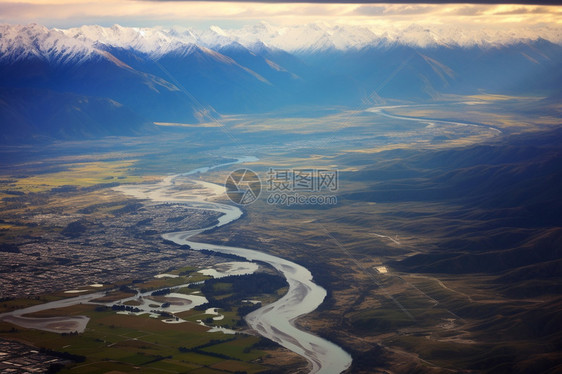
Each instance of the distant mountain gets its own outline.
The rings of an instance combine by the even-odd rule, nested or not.
[[[96,113],[88,113],[94,106],[82,106],[81,110],[92,122],[104,117],[108,123],[126,122],[125,113],[131,113],[130,122],[138,124],[138,131],[150,122],[196,122],[204,120],[203,114],[210,111],[226,114],[265,112],[291,106],[359,106],[371,95],[380,100],[423,101],[435,100],[448,93],[464,94],[482,92],[551,96],[560,95],[562,84],[562,46],[547,40],[496,36],[493,42],[487,41],[490,35],[462,37],[454,44],[452,38],[414,26],[399,33],[376,34],[372,30],[359,27],[329,27],[321,25],[307,25],[281,28],[260,24],[236,30],[224,30],[214,26],[206,30],[85,26],[64,31],[33,25],[0,25],[0,94],[4,99],[2,117],[11,119],[9,132],[6,121],[2,123],[5,140],[17,129],[48,129],[55,138],[75,137],[97,132],[54,131],[44,115],[32,112],[41,107],[36,92],[47,92],[62,107],[72,107],[77,97],[87,98],[88,102],[116,103],[96,107]],[[62,127],[83,127],[76,115],[61,110],[56,117]],[[31,92],[10,100],[10,92]],[[113,131],[120,132],[120,126],[112,126]],[[103,123],[94,126],[101,130]],[[122,128],[131,130],[128,123]]]

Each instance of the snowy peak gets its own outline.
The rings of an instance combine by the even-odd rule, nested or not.
[[[258,24],[235,29],[226,29],[216,26],[205,29],[195,29],[182,27],[164,28],[134,28],[115,25],[111,27],[92,25],[63,30],[59,29],[50,29],[36,24],[26,25],[0,25],[0,46],[1,58],[20,59],[32,56],[62,62],[77,61],[88,58],[97,53],[96,49],[119,48],[132,50],[158,58],[169,53],[188,53],[195,45],[217,51],[224,48],[245,48],[253,52],[275,49],[298,54],[336,50],[340,51],[357,50],[367,47],[381,48],[396,45],[424,48],[443,46],[448,47],[494,47],[532,41],[542,38],[557,44],[562,44],[562,30],[558,28],[527,29],[521,28],[517,30],[473,29],[451,25],[443,25],[430,28],[415,24],[402,28],[383,28],[343,25],[329,25],[321,23],[279,27],[263,22]]]
[[[210,28],[202,30],[193,31],[198,43],[212,49],[217,49],[232,45],[237,42],[225,31],[221,28],[217,26],[211,26]]]
[[[562,28],[545,27],[541,28],[494,29],[462,27],[457,25],[439,25],[429,28],[415,23],[403,28],[353,26],[349,25],[328,25],[323,23],[278,27],[263,22],[259,24],[230,30],[221,31],[248,48],[257,42],[261,42],[271,48],[276,48],[291,52],[316,52],[326,50],[357,50],[367,47],[381,47],[393,45],[403,45],[424,48],[440,46],[469,47],[475,46],[486,47],[495,47],[503,45],[510,45],[525,41],[535,41],[539,38],[543,38],[555,44],[562,44]]]
[[[65,30],[60,30],[67,36],[87,43],[127,49],[132,49],[144,53],[154,55],[162,55],[178,49],[184,48],[186,45],[193,44],[197,41],[190,32],[178,33],[180,32],[169,32],[155,28],[128,28],[116,25],[109,28],[93,25],[95,26],[86,26]]]
[[[44,59],[51,62],[57,62],[62,63],[71,62],[79,62],[97,53],[92,43],[79,40],[67,36],[62,32],[58,30],[51,30],[43,26],[33,24],[28,25],[18,25],[14,26],[4,25],[0,25],[0,51],[1,59],[6,59],[15,62],[29,58],[35,58]]]

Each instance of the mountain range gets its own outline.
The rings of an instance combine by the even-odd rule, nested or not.
[[[88,26],[66,30],[52,29],[37,24],[0,26],[0,119],[3,142],[38,140],[45,138],[73,139],[109,135],[131,135],[149,130],[155,122],[195,123],[206,120],[207,113],[234,114],[265,112],[291,107],[334,106],[357,108],[372,100],[379,102],[397,101],[403,102],[440,100],[446,94],[491,93],[558,97],[562,86],[562,48],[555,34],[548,39],[481,34],[470,36],[460,33],[448,36],[413,25],[400,34],[387,32],[378,35],[368,28],[316,25],[281,28],[262,23],[235,30],[224,30],[218,27],[201,30],[186,28],[139,28]]]

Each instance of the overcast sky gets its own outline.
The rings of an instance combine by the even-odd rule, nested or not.
[[[383,27],[387,25],[397,26],[415,23],[431,25],[466,25],[474,27],[506,27],[510,28],[520,26],[562,28],[562,6],[460,4],[343,4],[297,3],[221,2],[134,0],[34,0],[12,1],[0,0],[0,22],[25,24],[34,22],[51,27],[71,27],[89,24],[135,26],[141,27],[158,25],[167,26],[177,25],[201,27],[213,25],[229,28],[265,21],[277,25],[290,25],[317,22],[324,22],[332,24],[357,24]]]

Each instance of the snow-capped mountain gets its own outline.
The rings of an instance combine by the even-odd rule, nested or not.
[[[99,54],[99,49],[117,48],[131,50],[149,55],[154,58],[181,51],[185,53],[195,46],[213,51],[226,48],[244,48],[252,52],[261,52],[265,49],[270,50],[279,50],[297,55],[330,51],[355,51],[367,48],[378,48],[398,46],[405,46],[415,48],[435,48],[439,47],[462,48],[499,48],[524,43],[533,43],[540,39],[556,44],[562,44],[562,30],[549,28],[539,30],[521,29],[516,32],[511,30],[500,31],[494,30],[468,30],[453,26],[434,27],[430,29],[415,24],[403,29],[379,29],[357,26],[347,26],[316,24],[276,27],[263,22],[258,24],[235,29],[225,29],[215,26],[205,29],[198,29],[182,27],[164,28],[160,27],[148,28],[123,27],[118,25],[107,27],[89,25],[68,29],[49,29],[38,24],[22,25],[0,25],[0,58],[23,59],[33,56],[42,57],[59,62],[72,61],[77,62]]]
[[[259,41],[272,48],[276,48],[291,52],[319,52],[329,49],[335,49],[341,51],[362,49],[366,47],[381,46],[403,45],[416,48],[423,48],[445,46],[470,48],[471,47],[497,47],[544,39],[556,44],[562,44],[562,29],[558,28],[545,27],[540,29],[535,28],[499,29],[470,29],[454,25],[438,25],[430,28],[416,24],[403,28],[388,28],[342,25],[328,25],[321,23],[291,26],[276,27],[263,22],[259,24],[230,30],[221,30],[222,34],[229,36],[244,46],[250,46]]]
[[[441,94],[469,94],[484,91],[493,93],[559,95],[562,81],[562,49],[558,30],[550,29],[541,34],[535,30],[506,31],[502,33],[480,30],[456,29],[452,26],[429,29],[416,25],[399,30],[317,24],[282,27],[262,23],[236,29],[225,29],[215,26],[203,30],[183,27],[165,28],[161,27],[145,28],[86,26],[65,30],[51,29],[38,25],[0,25],[0,119],[3,126],[13,126],[3,134],[18,134],[17,129],[41,129],[41,124],[72,123],[81,131],[63,131],[64,134],[90,134],[85,127],[100,127],[99,135],[104,133],[102,117],[107,116],[107,123],[117,123],[128,116],[141,127],[150,122],[195,122],[202,119],[201,114],[211,111],[228,114],[271,111],[294,105],[345,106],[356,107],[374,92],[384,100],[416,101],[438,99]],[[32,114],[42,107],[40,116]],[[110,132],[121,127],[113,126]]]
[[[91,25],[68,29],[51,29],[38,25],[15,26],[1,25],[2,34],[0,49],[2,53],[18,51],[18,47],[29,49],[40,48],[33,53],[47,52],[52,49],[61,52],[89,54],[94,53],[96,47],[103,46],[131,49],[154,56],[160,56],[191,45],[197,45],[214,50],[236,44],[252,50],[260,46],[277,49],[296,54],[332,50],[344,51],[361,49],[367,47],[401,45],[424,48],[443,46],[468,48],[473,47],[499,47],[544,39],[556,44],[562,44],[562,30],[555,28],[505,30],[489,29],[468,29],[453,25],[426,27],[415,24],[399,29],[343,25],[327,25],[322,23],[277,27],[264,22],[236,29],[224,29],[218,26],[202,29],[182,27],[162,28],[164,27],[144,28],[123,27],[118,25],[107,27]]]
[[[0,58],[3,60],[22,61],[29,58],[44,58],[56,63],[64,63],[72,60],[79,61],[90,57],[97,52],[91,42],[66,37],[61,31],[49,29],[43,26],[35,24],[25,25],[26,26],[18,25],[13,26],[7,25],[0,25]]]
[[[78,40],[91,45],[113,47],[128,49],[132,49],[137,51],[155,56],[159,56],[197,43],[198,39],[187,30],[183,33],[171,32],[167,32],[154,28],[128,28],[117,25],[110,27],[94,26],[86,26],[59,31],[71,39]]]

